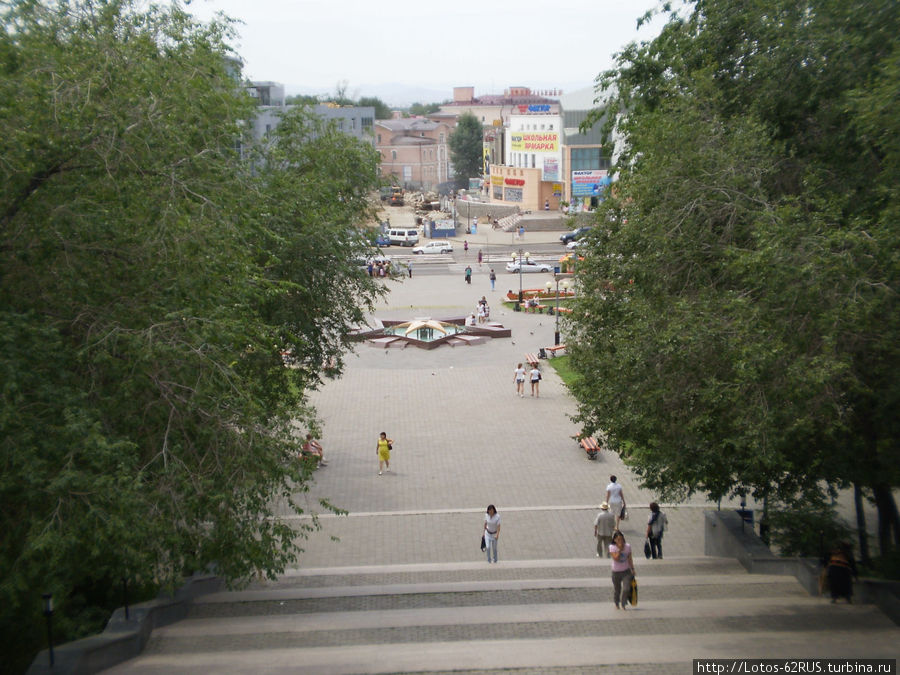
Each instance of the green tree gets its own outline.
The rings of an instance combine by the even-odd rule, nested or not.
[[[0,463],[0,636],[19,651],[3,653],[6,667],[19,671],[41,645],[40,593],[54,593],[57,640],[100,626],[123,577],[145,589],[175,583],[182,574],[214,564],[235,583],[258,571],[271,575],[297,560],[304,531],[272,515],[302,512],[294,497],[304,490],[305,471],[296,461],[295,425],[315,423],[305,393],[330,373],[340,372],[348,324],[356,322],[380,290],[350,262],[368,249],[351,225],[366,216],[367,195],[377,184],[375,152],[299,110],[290,112],[261,149],[242,135],[255,108],[230,70],[227,23],[199,24],[179,9],[123,0],[44,3],[23,0],[4,4],[0,36],[0,271]],[[285,367],[284,352],[291,351],[293,367]]]
[[[319,96],[308,94],[307,95],[300,94],[296,95],[290,95],[285,97],[285,105],[299,105],[314,106],[320,104]]]
[[[587,287],[576,309],[571,350],[575,366],[585,377],[577,388],[581,420],[589,431],[603,430],[648,486],[674,498],[699,490],[714,498],[750,492],[776,506],[814,503],[822,486],[862,485],[877,504],[882,553],[900,542],[900,524],[891,491],[900,481],[896,416],[900,359],[898,306],[896,121],[890,111],[897,94],[897,54],[900,11],[896,3],[765,1],[748,5],[730,0],[702,0],[684,17],[673,14],[657,40],[627,47],[600,83],[616,92],[606,108],[623,111],[616,123],[626,139],[613,198],[605,204],[580,281]]]
[[[391,119],[393,115],[391,108],[378,97],[361,97],[356,105],[366,107],[370,106],[375,108],[375,119],[383,120],[386,119]]]
[[[480,122],[472,113],[466,112],[458,118],[456,127],[451,134],[449,140],[450,151],[457,185],[462,186],[467,186],[469,177],[476,177],[482,175],[483,139],[483,130]]]
[[[409,114],[413,116],[426,116],[438,112],[443,104],[435,102],[427,104],[416,102],[411,105],[409,109]]]

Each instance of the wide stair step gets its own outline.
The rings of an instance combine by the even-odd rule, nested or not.
[[[246,590],[207,595],[195,602],[187,619],[154,631],[145,653],[112,672],[291,672],[336,673],[458,672],[585,673],[690,672],[693,658],[782,657],[895,657],[898,629],[872,606],[835,605],[807,595],[792,577],[747,574],[733,559],[676,559],[638,563],[639,605],[624,612],[612,605],[608,560],[572,560],[386,566],[290,571],[275,582],[255,584]]]

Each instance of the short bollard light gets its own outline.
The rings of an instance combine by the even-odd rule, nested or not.
[[[43,613],[46,618],[47,626],[47,633],[49,660],[49,665],[54,667],[54,657],[52,633],[52,625],[53,601],[52,594],[48,593],[42,594],[43,604]]]

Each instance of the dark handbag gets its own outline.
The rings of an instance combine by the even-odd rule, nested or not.
[[[392,450],[392,444],[388,444],[388,449],[391,450]]]
[[[644,548],[644,552],[645,556],[647,559],[651,558],[652,552],[651,545],[648,537],[646,540],[645,538]]]
[[[486,546],[485,537],[484,534],[481,538],[481,551],[485,551],[486,550]]]

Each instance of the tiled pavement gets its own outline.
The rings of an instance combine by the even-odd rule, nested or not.
[[[622,525],[627,537],[641,540],[649,502],[656,496],[638,488],[616,455],[603,453],[597,461],[590,461],[572,438],[580,429],[570,418],[577,408],[552,368],[544,362],[540,398],[516,397],[512,373],[525,354],[553,344],[554,317],[510,312],[500,304],[507,288],[518,288],[518,276],[501,272],[497,291],[491,293],[485,269],[476,270],[471,287],[455,275],[428,275],[391,283],[392,291],[375,316],[383,318],[447,317],[466,314],[484,294],[492,307],[492,319],[512,328],[512,337],[469,347],[389,350],[360,345],[340,380],[329,383],[312,397],[323,421],[323,441],[329,465],[318,471],[307,499],[310,510],[322,513],[316,502],[320,497],[349,512],[349,517],[321,517],[322,530],[310,538],[300,565],[312,567],[478,560],[482,513],[489,502],[496,505],[503,519],[500,552],[505,559],[569,558],[590,555],[596,550],[591,526],[610,474],[617,474],[631,508],[631,518]],[[696,554],[702,547],[702,500],[668,509],[671,529],[663,544],[669,555]],[[383,429],[394,441],[392,472],[378,477],[375,441]],[[541,287],[552,275],[532,274],[524,276],[525,287]]]

